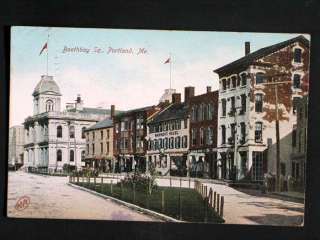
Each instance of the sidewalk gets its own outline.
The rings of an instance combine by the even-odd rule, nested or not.
[[[294,192],[290,191],[292,192],[274,192],[270,194],[283,197],[290,199],[296,200],[298,201],[302,201],[302,203],[305,199],[305,194],[300,192]]]

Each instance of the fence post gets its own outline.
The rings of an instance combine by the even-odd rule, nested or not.
[[[69,183],[73,182],[71,180],[71,175],[69,175]]]
[[[77,183],[79,186],[79,176],[77,176]]]
[[[162,211],[164,214],[164,190],[162,190],[161,193],[161,205]]]
[[[94,189],[96,192],[96,177],[94,175]]]
[[[219,215],[220,203],[220,194],[217,194],[217,206],[216,211]]]
[[[216,207],[216,191],[214,191],[214,195],[213,208],[215,211]]]
[[[88,189],[90,186],[90,175],[88,178]]]
[[[135,190],[136,192],[135,187],[135,183],[133,183],[133,203],[135,203],[136,195],[136,193]]]
[[[101,187],[100,190],[101,188],[101,193],[103,193],[103,177],[101,177]]]
[[[189,188],[190,190],[190,176],[188,180]]]
[[[208,202],[209,206],[212,206],[212,188],[209,189]]]
[[[224,203],[224,196],[221,196],[220,212],[220,214],[219,214],[221,218],[223,217],[223,213]]]
[[[170,187],[172,187],[171,176],[170,177]]]
[[[179,219],[182,220],[182,205],[181,190],[181,186],[180,184],[179,193]]]
[[[207,198],[205,195],[204,200],[204,206],[205,210],[204,208],[205,212],[204,217],[204,222],[207,222],[208,214],[208,207]]]
[[[123,197],[123,182],[121,180],[120,184],[121,182],[120,186],[121,184],[121,200]]]
[[[113,180],[111,180],[110,188],[111,196],[113,195]]]
[[[182,180],[180,176],[180,189],[182,185]]]

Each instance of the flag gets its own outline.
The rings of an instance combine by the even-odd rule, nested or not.
[[[170,60],[170,56],[164,63],[165,64],[169,63],[171,59]]]
[[[48,46],[47,41],[41,50],[39,54],[39,57],[41,55],[44,50],[48,48]]]

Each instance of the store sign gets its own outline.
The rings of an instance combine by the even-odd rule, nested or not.
[[[179,131],[171,131],[167,132],[157,133],[156,132],[155,137],[161,137],[170,136],[179,135]]]

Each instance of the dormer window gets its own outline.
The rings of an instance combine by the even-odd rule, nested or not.
[[[301,56],[302,50],[300,48],[296,48],[294,51],[294,62],[297,63],[301,63]]]

